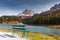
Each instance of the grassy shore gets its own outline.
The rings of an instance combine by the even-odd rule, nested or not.
[[[60,25],[49,25],[46,27],[53,28],[60,28]]]
[[[33,24],[35,25],[26,24],[26,25],[35,26],[44,26],[50,28],[60,28],[60,25],[47,25],[43,24],[37,25]]]
[[[29,40],[60,40],[60,36],[55,35],[51,34],[44,34],[37,32],[31,33],[33,32],[28,32],[28,35],[24,36],[31,39]],[[0,31],[7,32],[13,32],[13,30],[9,29],[0,28]],[[20,36],[22,36],[22,32],[17,31],[14,33],[16,33]]]

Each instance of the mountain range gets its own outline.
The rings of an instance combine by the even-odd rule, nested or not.
[[[60,10],[60,4],[56,4],[50,9],[51,11]]]
[[[28,18],[33,16],[34,15],[35,16],[36,15],[32,9],[25,9],[25,11],[23,11],[23,12],[18,14],[18,16],[21,16],[23,18],[27,18],[28,16]],[[53,12],[59,10],[60,12],[60,4],[55,4],[54,6],[50,8],[51,9],[44,12],[42,12],[38,14],[37,15],[41,14],[39,15],[47,15],[51,12]]]
[[[59,13],[60,13],[60,4],[55,4],[54,6],[50,8],[51,9],[44,12],[41,12],[40,15],[49,15],[49,13],[55,14],[56,12]]]
[[[44,12],[42,12],[38,14],[34,14],[34,16],[30,17],[32,18],[27,19],[25,23],[28,24],[36,25],[34,24],[38,25],[42,25],[40,24],[45,25],[45,24],[48,25],[46,24],[51,25],[55,25],[60,24],[60,4],[57,4],[55,5],[51,8],[49,8],[51,9]]]

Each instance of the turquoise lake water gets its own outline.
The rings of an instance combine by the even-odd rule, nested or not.
[[[58,29],[48,28],[44,26],[31,26],[25,25],[25,29],[31,32],[40,32],[44,34],[51,34],[49,33],[54,34],[60,35],[60,29]],[[12,29],[12,25],[4,25],[0,24],[0,28],[5,28]]]

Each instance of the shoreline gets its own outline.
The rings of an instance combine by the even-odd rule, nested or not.
[[[60,28],[60,25],[29,25],[31,26],[44,26],[48,28]],[[26,24],[28,25],[30,24]]]
[[[48,28],[60,28],[60,25],[35,25],[25,24],[23,25],[35,26],[44,26]],[[14,25],[12,24],[0,24],[1,25]]]
[[[35,33],[29,32],[28,31],[28,36],[25,37],[30,38],[30,40],[33,40],[38,39],[36,40],[40,39],[39,40],[45,39],[45,38],[49,40],[53,39],[55,39],[53,40],[58,39],[60,40],[59,37],[60,39],[60,36],[58,36],[54,34],[45,34],[38,32],[33,32]],[[5,32],[12,32],[12,30],[10,29],[0,28],[0,31]],[[20,32],[16,33],[20,36],[22,36],[22,32]]]
[[[48,25],[50,26],[46,26],[49,28],[60,28],[60,25]]]

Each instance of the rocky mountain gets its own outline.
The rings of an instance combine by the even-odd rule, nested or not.
[[[55,4],[54,6],[50,8],[51,9],[44,12],[41,12],[40,15],[49,15],[50,13],[57,14],[55,13],[60,13],[60,4]]]
[[[17,15],[23,18],[28,18],[33,16],[34,14],[33,10],[29,9],[26,9],[25,11]]]
[[[33,14],[34,13],[32,9],[27,9],[22,13],[27,14]]]
[[[60,10],[60,4],[56,4],[50,9],[51,11]]]
[[[49,15],[51,13],[55,14],[56,12],[59,13],[60,13],[60,4],[55,4],[54,6],[50,8],[51,9],[44,12],[41,12],[40,15]],[[37,16],[40,14],[36,15],[34,14],[33,10],[30,9],[26,9],[26,10],[18,15],[19,16],[21,16],[23,18],[28,18],[34,16],[32,15]]]
[[[33,10],[29,9],[26,9],[25,11],[19,14],[19,16],[33,16],[34,14]]]
[[[57,5],[54,5],[51,9],[44,12],[42,12],[39,14],[35,14],[34,16],[27,20],[26,21],[25,23],[27,24],[36,25],[60,25],[60,4],[55,4]]]

